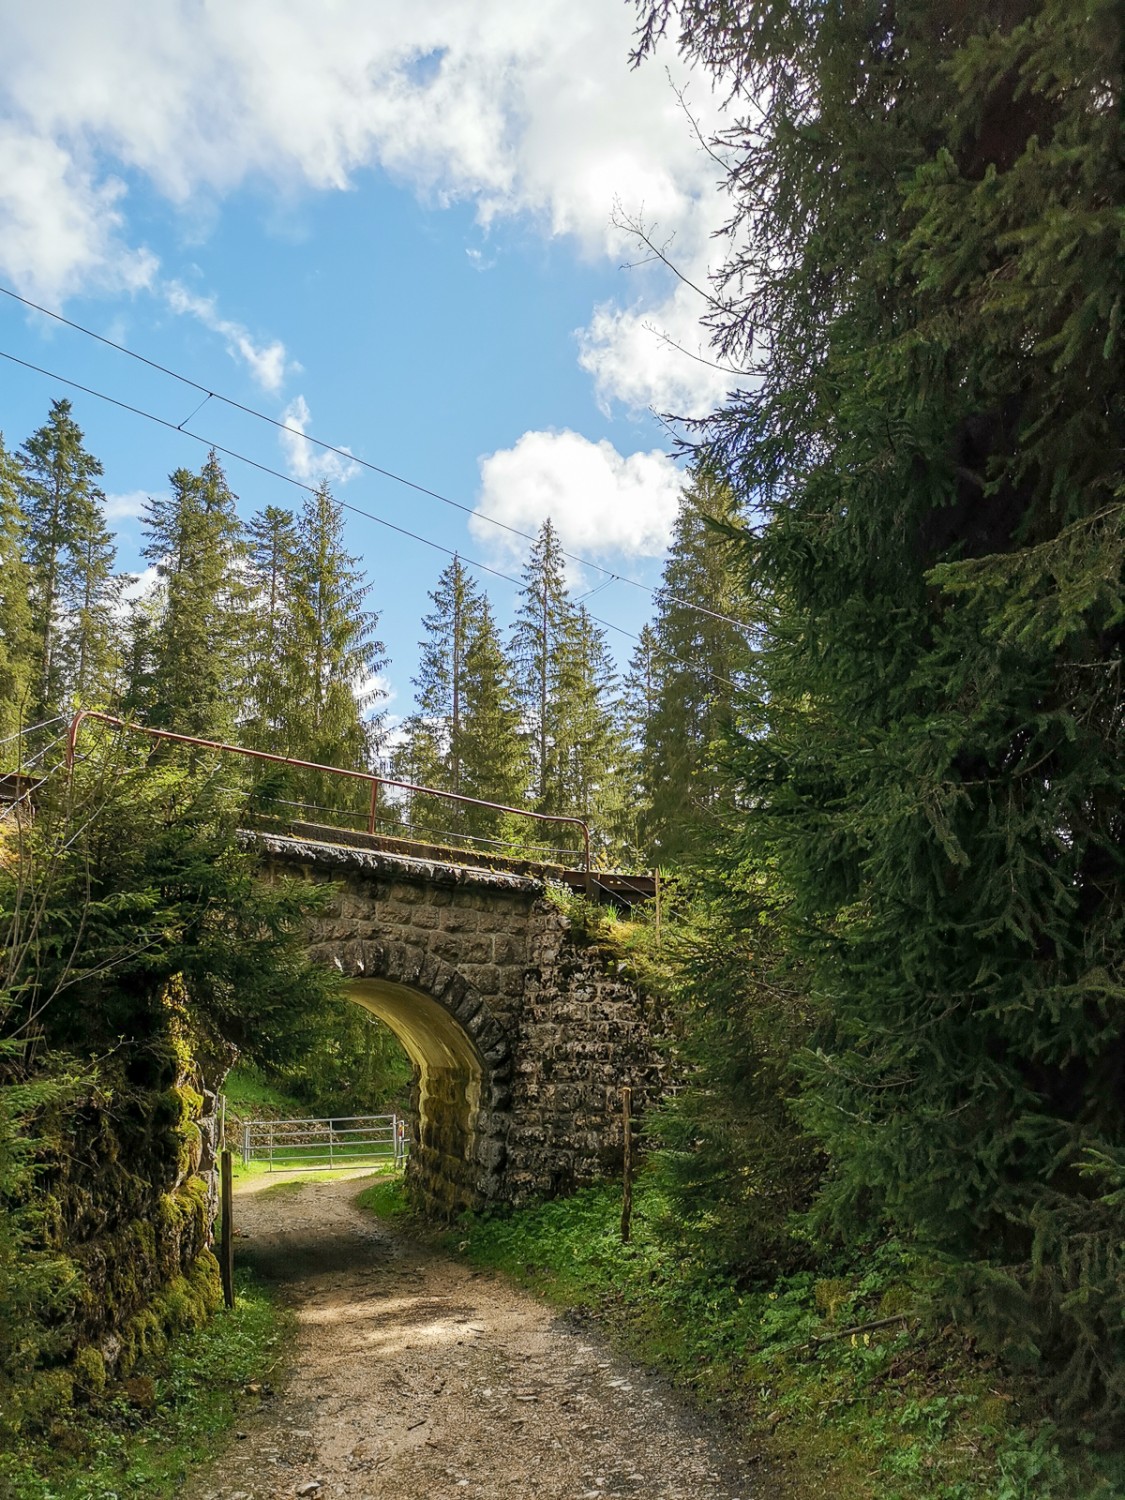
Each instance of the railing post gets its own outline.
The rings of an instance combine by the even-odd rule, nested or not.
[[[373,778],[371,782],[370,799],[367,832],[373,836],[376,832],[378,804],[378,780]]]
[[[234,1288],[233,1205],[231,1151],[223,1149],[220,1156],[221,1244],[220,1269],[224,1303],[227,1308],[233,1308],[235,1300]]]

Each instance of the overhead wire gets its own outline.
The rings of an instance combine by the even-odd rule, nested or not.
[[[0,349],[0,358],[69,387],[201,444],[212,450],[276,479],[311,494],[317,494],[317,487],[207,437],[95,388]],[[371,522],[517,587],[522,587],[522,580],[504,571],[467,556],[458,549],[451,548],[347,501],[337,500],[339,507]],[[638,643],[642,637],[617,624],[587,612],[589,620]],[[701,671],[711,680],[739,692],[738,684],[701,666]]]
[[[204,398],[183,422],[173,427],[181,432],[208,401],[215,400],[380,476],[498,528],[527,542],[536,542],[534,535],[377,464],[357,456],[349,449],[331,444],[262,411],[216,391],[175,370],[25,297],[1,284],[0,293],[51,319],[203,394]],[[568,560],[605,575],[607,583],[619,582],[647,593],[653,598],[666,591],[627,576],[594,561],[563,549],[561,554]],[[744,622],[695,602],[668,595],[671,602],[746,632],[751,628]]]

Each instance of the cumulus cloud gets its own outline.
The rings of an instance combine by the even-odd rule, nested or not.
[[[623,456],[606,439],[595,443],[570,430],[526,432],[512,448],[496,452],[480,460],[481,480],[480,502],[469,526],[474,536],[492,547],[516,556],[526,552],[526,543],[490,524],[486,515],[524,532],[533,533],[550,516],[567,550],[595,558],[660,556],[667,550],[684,478],[671,459],[657,450]]]
[[[311,422],[311,412],[304,397],[298,394],[281,413],[281,420],[289,430],[279,430],[279,438],[287,468],[292,476],[305,484],[330,483],[345,483],[360,472],[358,466],[337,454],[320,448],[302,437]]]
[[[163,289],[166,300],[174,312],[195,317],[206,327],[223,338],[232,357],[244,363],[257,383],[266,391],[274,394],[281,389],[288,370],[298,368],[289,361],[284,344],[276,339],[268,343],[258,343],[244,326],[219,314],[215,298],[192,293],[179,282],[170,280]]]
[[[143,247],[130,247],[125,241],[124,185],[112,175],[97,177],[79,163],[63,144],[0,118],[0,265],[17,287],[37,300],[54,299],[88,287],[110,292],[129,291],[150,285],[157,269],[157,259]]]
[[[134,491],[130,492],[106,494],[103,514],[108,522],[119,522],[137,520],[143,513],[149,497],[147,491]]]
[[[250,180],[268,179],[285,189],[343,190],[361,168],[379,167],[432,203],[473,202],[482,227],[516,214],[532,217],[547,234],[570,236],[588,258],[628,258],[628,238],[612,223],[614,199],[677,236],[694,279],[703,271],[717,208],[713,164],[701,150],[661,66],[628,69],[631,10],[602,0],[483,0],[469,7],[460,0],[339,1],[328,8],[284,0],[243,0],[236,6],[138,0],[58,0],[49,6],[8,7],[0,98],[0,271],[41,296],[62,297],[80,288],[149,286],[157,273],[154,258],[129,234],[127,182],[138,178],[176,205],[220,200]],[[669,285],[666,272],[636,272],[623,307],[601,307],[583,338],[582,357],[603,399],[640,407],[705,405],[719,385],[704,365],[663,346],[646,322],[675,331],[702,311]],[[216,329],[268,389],[277,390],[286,362],[280,345],[263,344],[183,289],[184,307]],[[692,100],[705,131],[715,121],[716,103],[699,80]],[[678,87],[689,77],[670,49],[663,60]]]

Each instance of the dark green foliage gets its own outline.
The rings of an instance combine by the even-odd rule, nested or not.
[[[35,650],[34,718],[66,712],[83,696],[102,702],[115,676],[113,615],[124,580],[113,575],[114,551],[102,514],[104,497],[96,482],[102,474],[102,464],[85,450],[82,431],[72,417],[69,400],[54,400],[48,421],[25,442],[20,452],[22,503],[26,527],[26,559],[30,575],[31,624]]]
[[[548,518],[539,531],[523,573],[523,585],[512,634],[512,654],[516,687],[532,762],[532,805],[537,812],[584,819],[593,825],[593,842],[606,853],[607,833],[619,819],[620,773],[628,755],[614,711],[615,676],[603,633],[584,608],[571,601],[565,578],[565,560],[559,536]],[[563,825],[545,825],[538,838],[549,844],[572,849],[580,847],[580,831]]]
[[[932,1273],[907,1247],[893,1242],[839,1257],[824,1272],[799,1272],[754,1291],[718,1272],[713,1257],[664,1236],[670,1205],[650,1179],[638,1183],[630,1245],[620,1243],[620,1190],[599,1187],[513,1212],[462,1221],[450,1238],[473,1264],[494,1268],[566,1307],[594,1313],[613,1338],[719,1413],[724,1428],[743,1437],[776,1494],[873,1500],[1114,1500],[1121,1492],[1121,1462],[1100,1462],[1087,1451],[1061,1451],[1057,1432],[1017,1383],[1003,1380],[992,1361],[973,1361],[962,1332],[929,1320]],[[399,1207],[392,1190],[379,1188],[358,1201],[383,1216]]]
[[[30,575],[24,557],[26,521],[19,500],[19,470],[16,462],[5,448],[0,433],[0,739],[16,734],[23,725],[29,723],[30,695],[34,658],[30,600]],[[17,765],[20,758],[19,747],[10,743],[0,747],[0,767]]]
[[[653,1167],[673,1206],[662,1228],[668,1240],[687,1246],[694,1257],[743,1284],[768,1285],[777,1277],[814,1262],[817,1252],[807,1236],[795,1228],[795,1216],[808,1208],[825,1166],[817,1144],[801,1129],[794,1113],[793,1055],[806,1045],[813,1025],[812,1009],[795,974],[785,974],[767,888],[751,871],[733,869],[712,896],[681,903],[680,920],[671,928],[665,955],[672,976],[669,996],[686,1084],[653,1124],[662,1149]],[[674,909],[678,903],[672,890],[665,895]]]
[[[729,487],[700,470],[682,496],[669,555],[665,563],[648,654],[640,662],[648,703],[641,728],[638,767],[643,789],[642,839],[659,862],[676,861],[707,847],[722,823],[722,805],[731,792],[721,768],[722,744],[733,725],[735,698],[751,656],[745,601],[741,591],[729,532],[739,512]]]
[[[821,1215],[850,1233],[885,1219],[961,1265],[977,1327],[1059,1373],[1059,1394],[1076,1409],[1125,1408],[1125,1297],[1115,1162],[1125,1147],[1122,678],[1122,466],[1125,406],[1120,357],[1121,9],[1107,0],[1011,0],[974,7],[927,0],[831,9],[781,1],[641,6],[650,37],[676,15],[684,49],[765,112],[730,128],[731,247],[712,321],[720,356],[762,371],[701,434],[709,458],[757,513],[744,550],[762,642],[737,763],[751,852],[776,875],[783,943],[801,965],[820,1020],[805,1071],[802,1115],[832,1162]]]
[[[181,468],[170,474],[171,498],[149,498],[144,516],[145,556],[156,568],[160,585],[143,649],[152,659],[145,672],[138,666],[133,673],[133,696],[140,698],[142,681],[148,690],[137,706],[154,726],[213,739],[230,738],[236,719],[234,690],[241,675],[246,590],[243,575],[245,550],[232,492],[215,454],[211,453],[198,475]]]

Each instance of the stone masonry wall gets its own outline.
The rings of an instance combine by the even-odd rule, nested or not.
[[[368,850],[330,846],[267,835],[253,835],[270,870],[338,884],[338,895],[310,932],[311,952],[362,985],[389,986],[384,1017],[400,1035],[435,1032],[433,1068],[440,1073],[410,1166],[414,1187],[431,1210],[447,1216],[461,1208],[559,1193],[618,1170],[621,1162],[621,1087],[630,1083],[637,1115],[661,1095],[662,1063],[654,1044],[652,1010],[633,983],[620,975],[614,955],[578,936],[537,879],[507,872],[476,870]],[[438,1060],[439,1032],[451,1022],[464,1042],[471,1079]]]

